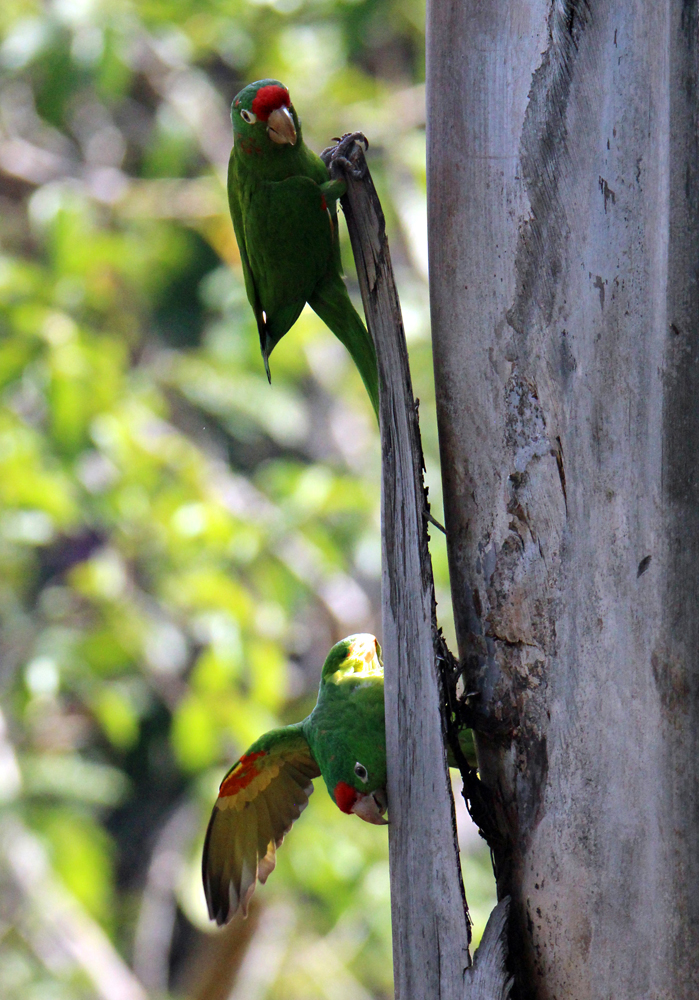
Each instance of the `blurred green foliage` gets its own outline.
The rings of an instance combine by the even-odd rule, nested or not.
[[[385,208],[401,292],[435,514],[441,516],[426,285],[423,57],[423,4],[408,0],[4,0],[0,14],[0,995],[9,1000],[179,996],[256,998],[389,997],[392,991],[386,833],[341,815],[319,783],[307,813],[290,836],[247,924],[215,936],[208,924],[198,878],[204,826],[224,768],[265,729],[301,718],[312,708],[324,654],[335,640],[356,629],[380,632],[379,452],[374,419],[357,374],[341,346],[308,310],[272,355],[273,388],[266,382],[225,198],[230,99],[249,80],[274,75],[289,85],[310,145],[319,150],[340,132],[360,127],[371,139],[371,165]],[[493,883],[483,851],[465,854],[466,883],[479,935],[489,907]],[[446,554],[442,538],[433,545],[441,617],[450,632]],[[350,247],[343,236],[345,262],[353,289]]]

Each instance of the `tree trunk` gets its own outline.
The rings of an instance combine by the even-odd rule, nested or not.
[[[699,995],[699,791],[697,780],[699,636],[699,475],[699,210],[697,118],[697,0],[487,0],[432,0],[428,16],[428,186],[433,337],[449,554],[461,660],[476,709],[481,775],[494,794],[506,847],[497,851],[498,889],[512,895],[510,941],[519,997],[689,1000]]]

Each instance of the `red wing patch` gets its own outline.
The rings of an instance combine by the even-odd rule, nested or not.
[[[260,773],[260,769],[254,762],[260,758],[266,756],[265,750],[244,755],[236,764],[226,776],[222,782],[219,791],[219,798],[233,796],[248,786]]]
[[[283,87],[275,85],[267,85],[258,91],[252,103],[251,109],[259,121],[267,121],[271,112],[283,106],[290,107],[290,99],[288,91]]]
[[[327,211],[327,205],[325,197],[322,193],[321,196],[321,210],[323,211]]]

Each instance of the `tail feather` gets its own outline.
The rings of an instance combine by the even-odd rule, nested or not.
[[[317,286],[308,303],[348,350],[360,374],[371,401],[378,420],[379,416],[379,402],[378,371],[376,353],[372,338],[352,304],[343,281],[339,274],[331,273]]]
[[[275,346],[294,324],[305,306],[305,299],[300,299],[286,305],[269,314],[261,310],[257,318],[261,350],[268,381],[271,385],[271,375],[269,363],[269,358]]]

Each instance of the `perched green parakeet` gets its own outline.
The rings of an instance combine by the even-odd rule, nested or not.
[[[346,191],[343,180],[331,180],[324,162],[304,144],[299,120],[286,88],[277,80],[265,79],[248,85],[233,100],[231,112],[235,140],[229,163],[228,190],[230,210],[240,251],[247,295],[256,317],[262,353],[268,378],[270,374],[268,358],[275,346],[296,321],[307,301],[352,355],[378,416],[378,375],[374,343],[351,302],[342,278],[336,200]]]
[[[344,813],[354,813],[372,824],[385,824],[384,814],[387,809],[383,671],[380,646],[372,634],[358,634],[347,637],[332,648],[324,663],[316,706],[303,722],[271,731],[257,740],[223,778],[206,835],[202,866],[203,882],[210,918],[224,925],[241,906],[244,915],[258,879],[263,884],[276,865],[276,849],[306,805],[313,790],[312,779],[322,775],[332,799]]]

